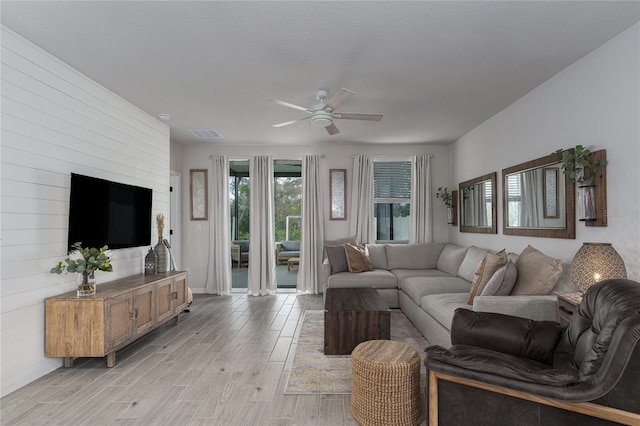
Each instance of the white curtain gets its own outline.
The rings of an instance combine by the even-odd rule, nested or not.
[[[302,171],[302,228],[300,269],[298,274],[297,293],[314,294],[319,294],[319,285],[322,281],[322,268],[324,229],[323,209],[322,202],[323,198],[319,164],[320,160],[319,156],[307,156],[303,158]]]
[[[216,293],[220,295],[227,295],[231,293],[231,269],[230,244],[229,174],[229,165],[228,158],[224,156],[212,156],[211,173],[209,181],[209,251],[206,283],[205,288],[206,293]]]
[[[248,280],[248,293],[255,296],[275,293],[277,287],[276,276],[273,197],[274,178],[273,159],[268,156],[255,156],[250,161],[250,223]]]
[[[421,155],[414,158],[412,170],[412,187],[411,220],[410,242],[415,243],[428,243],[432,242],[432,217],[431,184],[430,155]]]
[[[520,226],[529,227],[540,226],[539,219],[540,215],[539,215],[542,205],[541,200],[538,199],[538,195],[543,193],[541,187],[542,173],[542,169],[526,171],[521,174],[521,197]]]
[[[375,241],[374,219],[373,212],[373,162],[372,158],[362,155],[355,155],[353,161],[353,172],[351,196],[351,210],[350,235],[356,235],[361,243],[370,243]]]

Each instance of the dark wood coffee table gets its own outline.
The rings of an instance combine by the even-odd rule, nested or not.
[[[328,288],[325,301],[324,328],[324,355],[349,355],[359,343],[369,340],[385,339],[390,340],[390,310],[375,288]]]

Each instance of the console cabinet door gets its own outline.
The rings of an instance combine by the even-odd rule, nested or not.
[[[106,312],[105,351],[108,352],[112,349],[117,347],[124,342],[130,339],[134,334],[134,319],[133,315],[134,309],[133,305],[134,303],[133,292],[129,292],[110,299],[106,301]]]
[[[155,325],[155,285],[149,285],[135,291],[134,298],[134,311],[135,331],[135,335],[143,333]]]
[[[188,288],[187,275],[185,274],[174,278],[175,284],[175,292],[176,296],[175,301],[175,312],[179,313],[188,306]]]
[[[160,281],[155,284],[156,302],[156,321],[159,322],[174,315],[174,304],[173,300],[174,296],[173,289],[173,278],[170,278]]]

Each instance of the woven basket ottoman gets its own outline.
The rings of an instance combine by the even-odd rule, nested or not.
[[[355,419],[362,425],[378,425],[382,426],[401,425],[418,425],[422,415],[422,403],[420,395],[420,357],[417,351],[411,347],[403,343],[387,340],[371,340],[360,343],[353,351],[351,355],[352,383],[351,412]]]

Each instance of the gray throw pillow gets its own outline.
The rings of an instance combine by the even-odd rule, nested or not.
[[[332,275],[340,272],[345,272],[349,271],[347,259],[345,251],[345,244],[340,244],[342,245],[325,246],[326,253],[331,267]]]
[[[510,294],[516,282],[517,276],[517,270],[516,265],[509,260],[508,263],[497,270],[489,280],[482,291],[481,296],[505,296]]]
[[[545,255],[538,250],[529,245],[519,256],[515,264],[518,271],[518,277],[514,288],[511,294],[518,295],[541,295],[548,294],[553,288],[562,274],[562,261]]]

